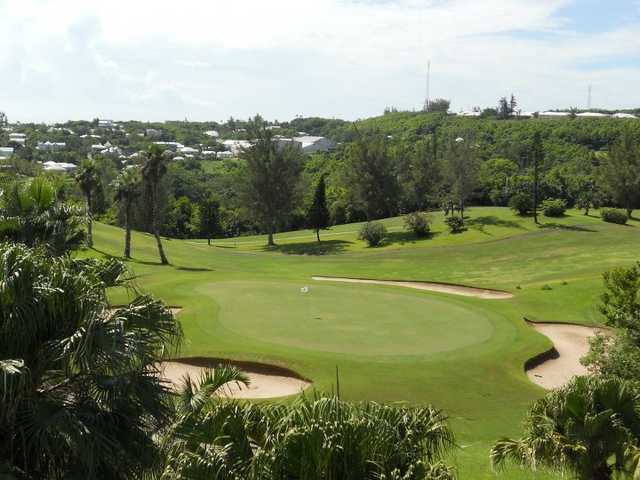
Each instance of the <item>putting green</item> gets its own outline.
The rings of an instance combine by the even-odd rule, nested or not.
[[[219,306],[218,318],[222,325],[240,335],[264,342],[313,351],[365,355],[425,355],[461,349],[490,339],[493,332],[492,323],[481,310],[473,309],[428,293],[409,294],[392,287],[361,288],[363,286],[331,285],[311,285],[307,293],[301,292],[301,284],[283,282],[226,282],[209,285],[207,289]]]

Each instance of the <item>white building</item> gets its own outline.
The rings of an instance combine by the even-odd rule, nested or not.
[[[9,142],[12,142],[17,144],[24,145],[26,141],[26,134],[22,133],[10,133],[9,136]]]
[[[614,113],[616,114],[612,115],[613,118],[622,119],[637,119],[638,117],[634,115],[626,113]]]
[[[109,119],[99,119],[98,122],[98,127],[101,128],[111,129],[115,127],[113,120]]]
[[[161,135],[161,131],[157,129],[149,128],[147,129],[145,129],[144,135],[148,137],[156,138],[160,136]]]
[[[597,112],[584,112],[576,115],[576,117],[581,118],[605,118],[610,117],[608,116],[610,115]]]
[[[66,142],[51,142],[48,141],[44,142],[38,142],[37,146],[37,150],[46,151],[55,151],[64,150],[66,147]]]
[[[59,172],[63,173],[71,171],[77,168],[77,165],[71,163],[61,162],[47,161],[42,164],[45,171],[50,171]]]
[[[218,138],[219,136],[219,132],[215,130],[210,130],[204,132],[205,135],[214,138]]]
[[[199,153],[199,150],[192,147],[186,146],[184,146],[178,149],[179,153],[183,154],[184,155],[194,155]]]
[[[14,148],[12,147],[0,147],[0,158],[4,159],[8,158],[12,156],[14,152]]]
[[[235,156],[239,155],[243,150],[251,147],[251,142],[244,140],[225,140],[221,143]]]
[[[178,142],[160,141],[155,141],[157,142],[152,142],[156,145],[158,145],[165,148],[166,149],[170,150],[175,151],[184,147],[184,145]]]
[[[479,117],[481,116],[481,112],[479,111],[473,110],[471,111],[462,111],[457,114],[458,116],[467,117]]]
[[[539,118],[546,118],[550,119],[557,118],[569,118],[571,113],[567,112],[566,112],[544,111],[546,112],[540,112],[539,114]]]
[[[336,145],[333,141],[325,137],[311,136],[300,136],[293,138],[293,142],[298,145],[304,153],[328,152],[329,151],[335,149]]]
[[[216,158],[222,160],[222,159],[226,159],[233,158],[235,155],[230,151],[220,151],[216,153]]]

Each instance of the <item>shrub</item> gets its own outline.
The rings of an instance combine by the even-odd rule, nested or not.
[[[382,223],[376,222],[368,222],[363,225],[359,233],[358,238],[367,242],[368,246],[373,247],[380,245],[380,244],[386,235],[387,232],[385,227]]]
[[[541,208],[544,216],[549,217],[559,217],[563,216],[566,210],[566,202],[561,199],[547,199],[542,202]]]
[[[601,212],[601,217],[605,222],[618,224],[622,225],[627,223],[628,217],[624,211],[616,209],[603,209]]]
[[[510,208],[517,212],[519,215],[523,216],[529,214],[533,209],[533,202],[529,195],[522,193],[515,193],[511,198],[509,202]]]
[[[414,212],[405,216],[404,222],[406,229],[411,231],[418,237],[425,237],[428,233],[430,229],[430,222],[427,216],[419,212]]]
[[[462,218],[455,216],[451,216],[446,219],[445,222],[449,227],[451,233],[459,233],[463,231],[464,227],[464,223]]]

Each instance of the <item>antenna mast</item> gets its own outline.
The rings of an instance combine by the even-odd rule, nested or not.
[[[430,103],[430,67],[431,63],[428,59],[427,66],[426,88],[426,97],[425,101],[424,108],[425,111],[429,111]]]
[[[588,85],[588,94],[587,105],[587,109],[591,109],[592,103],[592,85]]]

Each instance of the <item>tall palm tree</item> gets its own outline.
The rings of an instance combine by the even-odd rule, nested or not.
[[[107,303],[106,286],[123,285],[125,269],[118,261],[79,260],[64,256],[52,258],[40,249],[31,249],[21,244],[0,244],[0,423],[0,471],[11,471],[17,479],[107,478],[116,479],[137,478],[159,461],[159,452],[152,435],[167,424],[172,410],[169,389],[159,378],[156,365],[180,341],[180,330],[170,311],[157,301],[141,294],[125,307],[114,308]]]
[[[159,145],[151,145],[145,154],[141,172],[148,189],[151,212],[152,229],[156,241],[161,264],[165,265],[169,263],[163,248],[160,236],[160,200],[159,195],[160,187],[160,183],[167,170],[165,153]]]
[[[135,199],[139,196],[141,179],[139,167],[134,167],[123,170],[113,182],[116,200],[120,205],[124,216],[125,240],[124,254],[125,258],[131,258],[131,218],[132,214],[131,210]]]
[[[571,472],[580,480],[610,480],[616,472],[626,472],[638,464],[637,446],[640,439],[640,397],[629,383],[614,378],[598,377],[578,377],[563,388],[552,392],[534,403],[525,419],[525,435],[519,439],[502,439],[495,444],[490,453],[491,462],[495,466],[501,466],[510,461],[534,470],[540,467]]]
[[[93,247],[92,225],[93,215],[93,201],[94,195],[99,185],[99,178],[96,165],[94,161],[90,159],[85,159],[81,164],[75,176],[75,179],[79,186],[86,200],[87,214],[87,247]]]
[[[14,180],[0,195],[0,240],[9,240],[22,243],[28,246],[43,246],[51,254],[55,256],[64,254],[80,245],[85,237],[81,222],[82,213],[81,209],[71,204],[63,202],[58,198],[56,189],[51,182],[43,177],[37,177],[26,181],[22,180]]]

